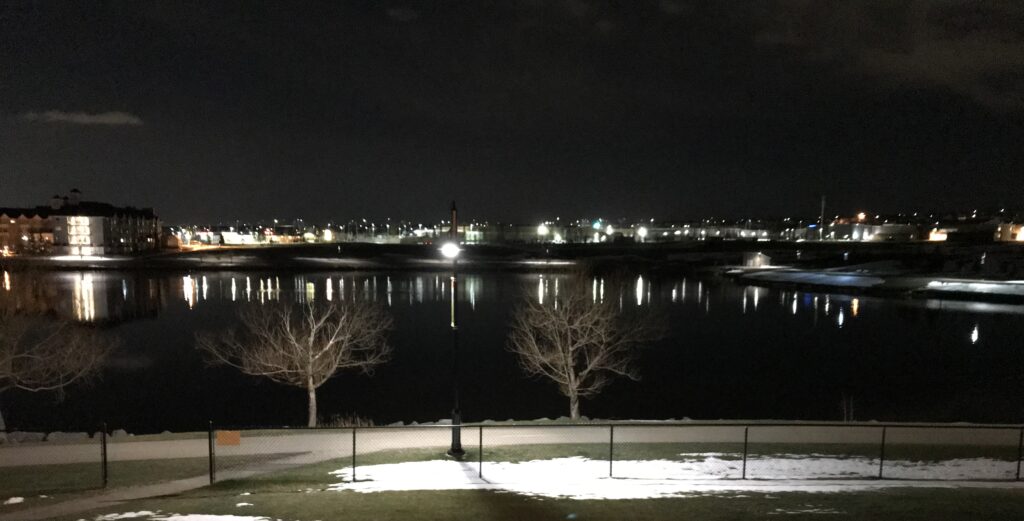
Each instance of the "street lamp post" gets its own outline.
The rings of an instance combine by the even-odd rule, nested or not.
[[[457,224],[457,212],[454,200],[451,207],[451,222],[450,241],[442,246],[441,251],[444,256],[452,260],[452,272],[450,281],[451,293],[450,324],[452,335],[452,366],[453,406],[451,415],[452,431],[452,438],[450,447],[446,454],[456,459],[461,459],[465,453],[461,444],[461,414],[459,400],[459,367],[457,311],[458,294],[457,281],[457,260],[460,250],[458,245]]]

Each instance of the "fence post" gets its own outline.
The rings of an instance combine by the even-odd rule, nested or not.
[[[479,431],[478,448],[478,477],[482,479],[483,448],[483,426],[481,425],[477,427]]]
[[[352,471],[351,482],[355,483],[356,479],[356,433],[357,429],[354,425],[352,429],[351,450],[351,460]]]
[[[1016,473],[1016,479],[1018,482],[1021,478],[1021,462],[1024,457],[1024,426],[1020,430],[1018,446],[1018,453]]]
[[[614,446],[614,425],[610,425],[609,438],[609,478],[613,477]]]
[[[748,442],[749,426],[745,426],[744,429],[743,455],[742,464],[742,474],[741,479],[746,479],[747,456],[748,454]]]
[[[106,421],[99,425],[102,429],[99,433],[99,452],[103,460],[102,467],[103,465],[103,488],[106,488],[106,484],[110,479],[110,469],[108,466],[108,459],[106,459]]]
[[[209,477],[210,485],[214,483],[216,479],[215,448],[215,432],[213,422],[209,420],[208,425],[208,447],[209,469]]]
[[[883,473],[885,457],[886,435],[887,431],[887,427],[883,425],[882,432],[880,448],[880,459],[879,466],[878,479],[883,479]]]

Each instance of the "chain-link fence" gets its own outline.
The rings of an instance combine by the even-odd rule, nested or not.
[[[243,479],[272,481],[283,488],[292,483],[322,482],[324,488],[350,483],[385,483],[398,488],[439,489],[458,483],[486,485],[523,483],[560,476],[569,481],[608,478],[639,480],[1020,480],[1024,427],[1007,425],[838,423],[627,422],[619,423],[499,423],[368,427],[294,428],[220,428],[212,424],[204,431],[135,436],[103,429],[93,434],[52,434],[8,433],[0,447],[0,497],[64,495],[110,487],[182,480],[203,484]]]

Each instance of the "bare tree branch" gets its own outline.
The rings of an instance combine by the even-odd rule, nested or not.
[[[61,396],[67,386],[87,379],[96,374],[115,344],[113,339],[103,337],[95,328],[63,321],[54,321],[41,318],[14,314],[7,311],[0,313],[0,394],[7,390],[16,389],[32,392],[55,391]],[[0,442],[7,427],[0,409]]]
[[[273,304],[243,308],[239,314],[240,327],[215,334],[201,332],[197,337],[197,347],[207,353],[213,362],[231,366],[249,375],[266,377],[276,382],[306,389],[309,397],[308,425],[316,426],[316,390],[340,370],[354,368],[370,375],[376,366],[387,361],[392,351],[385,338],[392,325],[392,318],[379,307],[363,303],[319,304],[311,302],[303,305]]]
[[[71,384],[92,376],[101,365],[114,344],[110,339],[106,339],[94,328],[63,321],[52,321],[0,312],[0,392],[10,389],[19,389],[32,392],[49,391],[59,391]]]
[[[521,367],[530,375],[542,376],[555,382],[570,402],[570,418],[579,419],[579,399],[597,394],[617,376],[638,380],[639,374],[634,364],[637,348],[662,336],[662,329],[655,322],[628,318],[610,301],[599,301],[589,290],[589,281],[584,275],[575,275],[564,287],[564,291],[546,305],[527,297],[515,308],[507,346],[510,351],[518,355]]]

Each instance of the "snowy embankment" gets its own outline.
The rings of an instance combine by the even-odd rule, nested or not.
[[[886,461],[885,477],[897,480],[868,480],[878,475],[878,461],[867,458],[841,458],[817,456],[799,458],[782,456],[748,459],[747,464],[747,480],[740,480],[742,460],[732,459],[735,455],[701,455],[692,459],[677,460],[617,461],[613,462],[614,478],[608,478],[609,462],[576,457],[520,462],[484,462],[482,478],[475,462],[458,462],[442,460],[363,466],[356,469],[356,482],[351,482],[352,468],[344,468],[330,473],[342,481],[328,486],[333,491],[375,492],[413,490],[497,490],[532,496],[588,500],[605,499],[639,499],[723,492],[834,492],[871,490],[894,487],[950,487],[973,486],[965,480],[990,479],[1013,479],[1017,463],[983,458],[959,459],[938,462]],[[986,483],[979,486],[1024,487],[1024,483]]]
[[[1018,299],[1024,299],[1024,281],[999,281],[977,280],[939,279],[929,281],[920,291],[935,296],[949,295],[962,297],[967,296],[975,296]]]
[[[821,270],[809,271],[782,269],[772,269],[770,270],[762,270],[740,271],[738,279],[745,282],[756,283],[797,285],[821,287],[827,287],[862,290],[878,287],[885,283],[885,279],[873,275],[845,272],[833,272]]]

